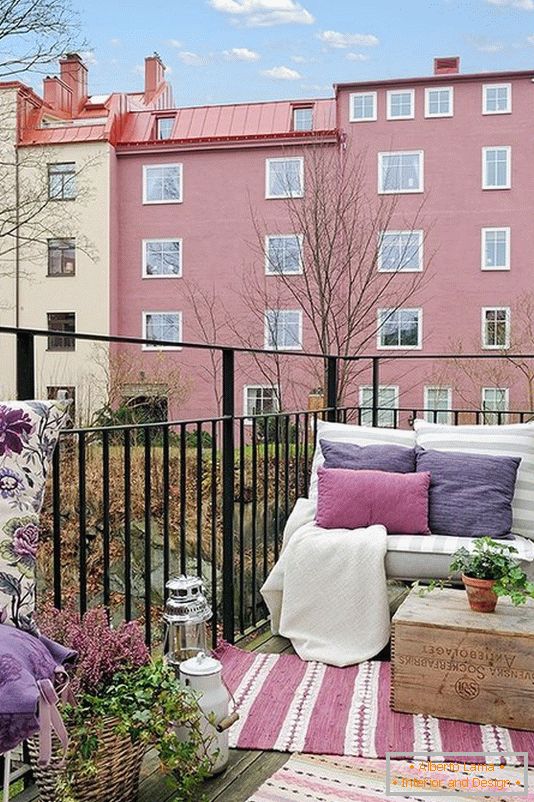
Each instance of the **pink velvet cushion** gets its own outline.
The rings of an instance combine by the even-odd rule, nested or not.
[[[427,472],[402,474],[389,472],[345,469],[329,469],[320,467],[318,471],[318,500],[316,518],[317,525],[325,529],[341,528],[352,529],[378,524],[384,525],[390,534],[430,534],[428,522],[429,491],[431,474]]]

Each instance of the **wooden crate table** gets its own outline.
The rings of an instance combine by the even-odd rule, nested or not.
[[[436,590],[422,597],[414,588],[393,617],[392,642],[392,680],[391,705],[394,711],[429,714],[435,716],[534,731],[534,602],[529,600],[525,606],[514,607],[508,599],[500,598],[495,613],[475,613],[469,608],[465,590]]]

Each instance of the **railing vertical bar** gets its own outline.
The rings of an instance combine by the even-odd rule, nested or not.
[[[284,524],[288,517],[289,513],[289,480],[290,458],[290,418],[287,414],[284,419]]]
[[[16,391],[18,400],[27,400],[34,399],[36,395],[35,390],[35,364],[34,335],[26,331],[18,331],[16,335]]]
[[[62,587],[61,564],[61,487],[60,483],[61,479],[61,447],[62,439],[60,438],[58,442],[54,453],[52,467],[52,477],[53,527],[53,574],[54,596],[54,606],[59,610],[62,605]]]
[[[378,427],[379,409],[380,382],[379,369],[379,357],[373,357],[372,360],[372,427]]]
[[[196,525],[196,568],[198,577],[202,577],[202,532],[203,500],[202,496],[203,492],[203,430],[202,423],[198,422],[196,428]]]
[[[244,633],[245,627],[245,549],[244,526],[244,518],[245,506],[244,502],[245,486],[245,434],[244,419],[240,417],[239,424],[239,526],[238,532],[239,542],[239,619],[240,631]]]
[[[110,485],[109,442],[109,430],[104,429],[102,433],[102,493],[103,515],[102,547],[103,553],[103,600],[105,607],[109,606],[110,600]]]
[[[295,470],[294,491],[294,496],[293,501],[296,502],[296,500],[299,496],[300,474],[299,465],[300,455],[299,451],[300,441],[300,417],[299,413],[296,413],[295,420],[295,431],[294,466]]]
[[[218,462],[218,453],[217,422],[212,420],[211,431],[212,440],[211,455],[211,594],[213,615],[212,620],[212,644],[214,648],[217,644],[218,638],[218,619],[219,597],[217,586],[217,576],[218,556],[217,551],[218,539],[217,518]]]
[[[338,400],[337,395],[338,373],[338,361],[336,357],[329,356],[326,361],[327,385],[327,419],[330,421],[336,421],[337,417],[337,408]]]
[[[275,563],[278,559],[279,555],[280,504],[280,453],[279,430],[280,421],[278,416],[274,416],[274,421],[274,557]]]
[[[306,496],[308,495],[309,483],[309,413],[305,411],[304,416],[304,455],[303,453],[304,461],[304,491]]]
[[[144,601],[145,635],[146,642],[150,647],[152,636],[152,556],[152,526],[151,503],[152,488],[151,473],[151,458],[152,454],[151,443],[151,428],[147,426],[144,430],[144,543]]]
[[[268,539],[269,511],[269,418],[267,415],[264,419],[263,437],[264,435],[263,452],[263,582],[266,580],[269,568]]]
[[[234,604],[234,488],[235,454],[235,355],[233,349],[224,349],[222,363],[223,432],[222,453],[222,518],[223,540],[223,563],[222,567],[223,583],[223,634],[225,639],[230,642],[235,641]]]
[[[86,563],[87,555],[86,526],[86,468],[85,433],[81,432],[78,436],[78,465],[79,525],[79,573],[80,577],[79,600],[80,611],[83,615],[87,608],[87,567]]]
[[[162,501],[163,529],[163,592],[166,596],[165,586],[170,577],[170,472],[170,434],[168,425],[164,425],[162,429],[162,487],[163,497]]]
[[[251,478],[252,492],[251,515],[251,547],[252,557],[251,574],[252,596],[251,604],[252,608],[251,614],[252,620],[252,625],[255,626],[257,621],[256,609],[257,601],[256,593],[257,571],[257,535],[256,531],[257,523],[257,428],[257,421],[255,417],[252,418],[252,432],[251,436],[252,440],[251,446],[252,450],[251,461]]]
[[[132,596],[131,555],[131,448],[130,429],[125,429],[124,432],[124,609],[125,619],[128,621],[132,619]]]
[[[180,497],[180,524],[179,528],[180,536],[180,545],[179,549],[180,555],[180,572],[185,575],[187,572],[187,545],[186,540],[187,536],[186,517],[187,509],[186,500],[187,472],[187,432],[185,423],[180,423],[180,468],[179,475]]]

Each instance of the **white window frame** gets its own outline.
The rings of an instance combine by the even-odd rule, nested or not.
[[[259,385],[244,385],[243,390],[243,416],[245,425],[252,425],[252,421],[255,416],[250,414],[248,408],[248,390],[263,390],[268,389],[274,391],[276,399],[277,412],[280,412],[280,389],[278,385],[267,385],[263,384]],[[261,413],[264,414],[277,414],[273,412],[274,413]]]
[[[269,351],[280,352],[292,350],[303,350],[302,338],[303,330],[303,321],[302,310],[294,309],[266,309],[264,313],[264,349]],[[269,345],[269,334],[270,330],[268,320],[268,314],[269,312],[281,313],[279,312],[298,313],[299,319],[299,329],[298,338],[299,342],[297,345],[289,346],[285,346],[281,348]]]
[[[425,118],[433,119],[436,118],[445,118],[454,116],[454,86],[444,86],[438,85],[431,87],[425,87]],[[438,92],[443,91],[447,91],[449,94],[449,113],[430,113],[430,93],[436,91]]]
[[[142,239],[142,279],[176,279],[182,277],[183,261],[183,239],[179,237],[173,237],[169,238],[158,238]],[[147,252],[146,245],[153,243],[158,243],[160,242],[178,242],[180,246],[179,251],[179,272],[176,274],[151,274],[147,273]]]
[[[386,101],[387,105],[387,119],[392,121],[414,119],[415,115],[415,89],[394,89],[387,91]],[[392,116],[391,103],[393,95],[397,95],[399,94],[405,94],[410,96],[410,110],[409,114],[399,115]]]
[[[365,92],[351,93],[349,97],[349,122],[354,123],[372,122],[377,120],[377,93],[375,90],[370,92]],[[357,97],[366,97],[370,95],[373,99],[373,114],[369,117],[354,117],[354,99]]]
[[[427,422],[440,422],[437,417],[441,414],[446,416],[445,424],[450,424],[452,421],[452,387],[448,386],[431,385],[429,386],[424,386],[424,417]],[[447,392],[447,406],[446,410],[433,409],[430,407],[429,396],[432,391]]]
[[[486,146],[482,148],[482,190],[495,191],[511,189],[511,146],[499,145],[495,145],[493,146]],[[486,181],[486,156],[489,151],[502,150],[506,151],[507,157],[506,165],[507,173],[507,180],[506,184],[497,186],[493,185],[488,185]]]
[[[383,414],[392,413],[393,423],[389,426],[381,426],[381,428],[395,428],[395,424],[398,424],[399,403],[400,395],[398,385],[379,385],[379,408],[380,406],[380,392],[383,390],[394,390],[394,406],[390,408],[382,408],[377,415]],[[364,400],[363,398],[364,392],[369,391],[372,393],[373,389],[372,385],[364,385],[359,387],[359,403],[361,426],[372,426],[372,418],[370,423],[363,423],[362,407],[364,407]],[[369,410],[365,404],[367,415],[372,415],[372,410]]]
[[[278,276],[282,275],[291,276],[303,275],[303,252],[304,236],[301,234],[272,234],[265,236],[264,250],[265,252],[265,274],[271,276]],[[292,239],[297,238],[299,242],[299,269],[296,271],[290,271],[286,272],[273,270],[271,265],[271,261],[269,257],[269,244],[271,239]]]
[[[498,227],[483,227],[481,230],[481,271],[509,271],[511,262],[510,258],[511,250],[511,228],[506,226],[502,226]],[[500,232],[503,231],[506,233],[506,261],[504,265],[494,266],[488,266],[485,264],[486,252],[486,238],[488,233]]]
[[[484,417],[484,423],[492,424],[492,420],[486,420],[486,416],[494,416],[493,421],[494,424],[498,422],[499,418],[499,413],[506,416],[509,411],[509,388],[495,387],[483,387],[481,393],[481,410]],[[485,408],[486,401],[485,396],[487,391],[497,391],[504,392],[505,405],[505,409],[501,410],[494,410]]]
[[[410,150],[408,151],[383,151],[378,153],[378,194],[420,194],[424,192],[424,150]],[[389,156],[396,156],[399,155],[417,155],[420,157],[419,170],[420,183],[418,188],[412,189],[388,190],[383,189],[382,182],[383,173],[382,168],[384,157]]]
[[[512,83],[493,83],[491,84],[483,84],[482,91],[482,115],[491,115],[510,114],[512,111]],[[488,110],[487,105],[487,89],[501,89],[506,87],[507,91],[507,105],[506,109],[500,110]]]
[[[165,163],[161,164],[143,164],[143,185],[142,189],[143,205],[179,204],[183,202],[183,163]],[[171,168],[169,167],[179,168],[179,193],[180,195],[178,199],[149,200],[147,197],[147,176],[148,170],[155,168]]]
[[[173,138],[169,135],[164,137],[160,136],[161,131],[160,128],[160,124],[164,121],[170,121],[171,123],[169,134],[171,134],[176,119],[175,115],[167,115],[163,114],[156,116],[156,139],[159,141],[167,141]]]
[[[142,338],[147,339],[147,331],[146,324],[148,315],[156,315],[160,314],[177,315],[179,322],[179,340],[183,340],[183,314],[181,311],[173,310],[150,310],[142,312]],[[182,347],[177,345],[170,345],[166,346],[160,345],[153,345],[142,344],[142,351],[177,351],[182,350]]]
[[[300,156],[290,156],[286,157],[266,158],[265,177],[265,195],[266,199],[288,199],[304,197],[304,157]],[[286,162],[288,161],[298,161],[300,164],[300,176],[301,192],[297,194],[296,193],[276,195],[270,194],[270,164],[276,162]]]
[[[397,309],[385,308],[379,308],[377,311],[377,349],[382,350],[421,350],[423,339],[423,309],[414,307],[401,307]],[[385,345],[381,344],[381,334],[383,329],[383,325],[381,319],[383,313],[389,313],[407,312],[418,312],[418,341],[416,345]]]
[[[485,350],[497,350],[499,351],[508,349],[510,345],[511,307],[482,307],[481,312],[481,336],[482,348]],[[506,317],[505,321],[506,325],[506,337],[504,345],[494,345],[486,343],[486,311],[506,311]]]
[[[423,230],[384,230],[379,233],[378,253],[377,258],[378,271],[389,274],[394,273],[407,273],[422,272],[424,263],[424,234]],[[382,247],[385,235],[414,235],[417,234],[419,239],[418,251],[419,257],[419,266],[416,268],[406,267],[402,267],[396,270],[391,270],[383,268],[382,255]]]
[[[306,132],[313,131],[314,127],[314,109],[313,105],[306,105],[302,106],[294,106],[292,110],[292,130],[296,132]],[[299,112],[310,112],[311,120],[311,126],[302,128],[296,125]]]

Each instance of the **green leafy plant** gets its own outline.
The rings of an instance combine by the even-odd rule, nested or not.
[[[489,537],[477,538],[471,551],[463,546],[452,555],[450,565],[451,573],[461,573],[468,577],[485,580],[494,580],[493,590],[498,597],[509,597],[516,607],[527,602],[527,598],[534,598],[534,583],[529,582],[516,557],[517,549],[510,545],[496,541]],[[422,586],[417,582],[412,585],[417,588],[420,595],[424,595],[438,589],[443,589],[452,585],[450,576],[449,581],[441,580],[432,580],[428,585]]]
[[[76,777],[91,776],[97,772],[97,755],[101,741],[100,737],[105,723],[113,718],[116,733],[157,750],[163,770],[174,774],[176,785],[173,798],[182,802],[196,802],[200,797],[198,788],[210,769],[200,725],[200,713],[196,698],[191,691],[178,683],[173,670],[160,658],[152,659],[144,644],[142,628],[135,622],[124,623],[114,629],[110,626],[106,610],[98,607],[82,616],[72,610],[60,611],[47,607],[39,617],[39,624],[43,634],[78,652],[77,660],[69,671],[76,704],[63,704],[62,714],[70,736],[70,742],[65,771],[57,789],[58,802],[75,802],[74,784]],[[187,741],[177,734],[176,725],[182,733],[185,726],[189,735]]]

